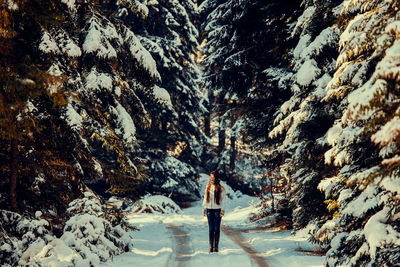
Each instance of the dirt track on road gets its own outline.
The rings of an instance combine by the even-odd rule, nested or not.
[[[175,267],[182,267],[186,266],[191,257],[191,254],[193,254],[193,250],[188,232],[184,231],[182,226],[177,226],[172,224],[168,224],[167,229],[171,231],[172,237],[174,238],[175,242],[174,252],[169,259],[166,265],[168,267],[172,266]]]
[[[259,253],[254,250],[243,236],[240,230],[235,229],[225,225],[221,225],[221,229],[225,235],[226,235],[230,238],[246,252],[247,254],[258,266],[263,267],[267,267],[269,266],[267,262],[264,258],[259,255]]]

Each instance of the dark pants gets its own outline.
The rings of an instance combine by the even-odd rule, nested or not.
[[[221,218],[220,213],[221,215],[221,209],[208,209],[206,210],[209,228],[209,237],[210,247],[214,252],[218,252],[218,248],[220,233],[220,228]]]

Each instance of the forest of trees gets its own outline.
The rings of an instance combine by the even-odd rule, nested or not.
[[[38,209],[55,229],[60,229],[67,219],[62,216],[72,201],[83,197],[86,187],[105,197],[115,195],[135,200],[148,193],[166,195],[177,201],[191,201],[199,199],[198,173],[216,168],[225,170],[227,183],[248,193],[259,192],[255,176],[273,172],[283,179],[292,229],[299,230],[310,224],[315,225],[310,238],[326,252],[326,266],[395,266],[400,259],[400,0],[395,0],[184,0],[92,0],[0,0],[0,243],[11,244],[23,234],[13,226],[13,218],[34,218]],[[15,261],[4,246],[0,246],[0,255],[10,257],[5,263],[13,265]]]

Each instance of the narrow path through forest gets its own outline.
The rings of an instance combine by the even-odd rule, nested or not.
[[[128,222],[141,230],[130,233],[134,239],[134,248],[129,252],[115,257],[112,261],[102,264],[102,267],[129,267],[133,266],[144,267],[152,266],[157,267],[248,267],[252,266],[285,267],[323,267],[323,257],[315,255],[306,255],[300,251],[311,251],[314,245],[307,241],[308,235],[292,236],[290,232],[261,226],[250,222],[248,218],[258,210],[256,204],[257,199],[253,197],[244,195],[236,196],[232,190],[228,188],[231,198],[227,204],[227,211],[222,220],[219,253],[209,253],[208,227],[207,218],[202,215],[202,201],[197,201],[177,213],[166,214],[152,213],[133,213],[128,216]],[[201,182],[203,191],[209,179],[208,175],[203,175]]]

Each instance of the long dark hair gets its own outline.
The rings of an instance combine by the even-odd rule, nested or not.
[[[220,183],[220,173],[217,171],[215,170],[210,173],[214,175],[215,179],[214,180],[215,191],[214,192],[215,199],[215,203],[218,205],[220,205],[221,199],[222,187]],[[211,180],[210,180],[207,186],[206,191],[206,202],[209,203],[210,201],[210,196]]]

